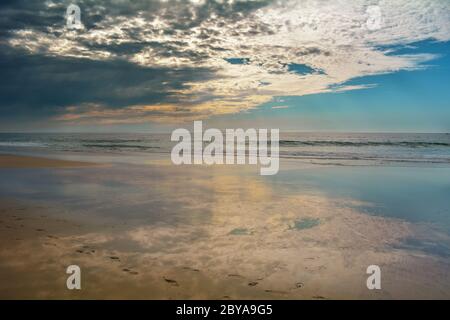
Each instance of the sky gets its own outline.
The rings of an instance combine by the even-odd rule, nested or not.
[[[191,125],[193,120],[203,120],[211,127],[264,127],[292,131],[327,131],[450,132],[450,97],[448,81],[450,77],[450,0],[339,0],[335,1],[315,0],[153,0],[121,0],[35,1],[17,0],[0,2],[0,131],[163,131],[171,128]],[[80,25],[75,30],[66,25],[66,9],[70,3],[78,4],[81,14]]]

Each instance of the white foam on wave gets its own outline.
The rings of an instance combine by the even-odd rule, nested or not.
[[[35,142],[24,142],[4,141],[0,141],[0,147],[47,147],[47,145],[43,143]]]

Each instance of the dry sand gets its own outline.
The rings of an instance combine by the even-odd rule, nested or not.
[[[72,161],[54,159],[50,159],[37,157],[26,156],[8,155],[0,154],[0,168],[54,168],[75,167],[79,167],[92,166],[96,164],[86,162]]]

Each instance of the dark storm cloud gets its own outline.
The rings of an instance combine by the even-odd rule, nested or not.
[[[44,4],[44,1],[6,0],[0,2],[0,38],[3,39],[10,36],[10,31],[26,28],[41,31],[45,31],[49,25],[50,26],[60,23],[63,15],[63,11],[61,11],[61,7],[52,9],[47,9]]]
[[[176,103],[183,99],[187,99],[186,94],[181,97],[177,94],[177,90],[186,89],[185,82],[207,79],[213,75],[210,70],[203,68],[185,68],[179,69],[142,67],[123,60],[98,61],[86,59],[48,57],[40,55],[30,55],[17,50],[3,50],[0,54],[0,67],[2,74],[0,81],[0,113],[2,117],[24,114],[37,117],[43,117],[55,115],[63,112],[65,107],[89,104],[97,104],[114,109],[135,105],[143,105],[161,103]]]

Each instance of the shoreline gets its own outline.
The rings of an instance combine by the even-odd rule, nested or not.
[[[6,154],[0,154],[0,169],[13,168],[74,168],[85,167],[98,166],[99,164],[95,163],[78,161],[66,160],[53,159],[41,157],[29,156]]]

